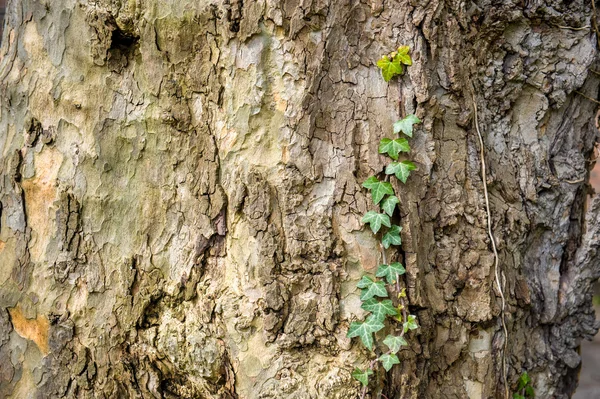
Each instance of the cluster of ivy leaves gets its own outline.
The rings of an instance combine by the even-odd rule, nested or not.
[[[410,50],[408,46],[401,46],[395,51],[388,55],[381,56],[383,57],[377,61],[377,65],[381,70],[383,78],[387,82],[391,80],[394,76],[402,74],[404,70],[404,66],[408,66],[412,65],[412,60],[409,54]]]
[[[527,372],[523,372],[520,377],[518,383],[517,392],[513,394],[513,399],[533,399],[535,396],[534,390],[531,384],[531,379]]]
[[[387,372],[396,364],[400,363],[397,353],[408,344],[405,337],[407,332],[418,328],[416,316],[407,314],[403,304],[406,297],[405,289],[398,292],[398,281],[405,272],[403,265],[397,261],[378,266],[375,277],[363,276],[357,285],[361,290],[362,309],[370,313],[364,321],[351,323],[347,336],[351,338],[358,337],[366,348],[372,351],[380,349],[383,353],[377,356],[377,362],[373,361],[364,370],[357,367],[351,375],[367,388],[370,376],[374,374],[374,366],[379,362]],[[392,223],[392,217],[399,201],[387,176],[383,182],[376,176],[371,176],[362,185],[369,190],[374,204],[380,207],[379,211],[369,210],[362,219],[381,240],[382,245],[386,250],[391,246],[401,246],[401,226]],[[396,137],[381,139],[378,152],[387,155],[392,161],[385,169],[385,174],[394,176],[405,184],[410,174],[416,168],[415,164],[409,160],[400,160],[401,156],[410,152],[410,146],[407,137],[413,137],[413,126],[421,122],[418,117],[412,114],[394,123],[393,130]],[[387,81],[404,70],[402,65],[412,65],[408,46],[403,46],[389,56],[385,56],[376,63],[381,68],[383,77]],[[401,325],[400,333],[388,334],[382,341],[385,347],[378,348],[374,340],[374,335],[385,328],[385,322],[391,320]],[[399,303],[395,305],[390,296],[394,291],[398,297]]]

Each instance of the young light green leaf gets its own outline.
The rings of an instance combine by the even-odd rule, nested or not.
[[[519,380],[519,385],[520,389],[522,389],[528,384],[532,381],[531,380],[527,372],[523,372],[520,377]]]
[[[381,201],[386,194],[389,195],[393,194],[393,188],[389,182],[384,182],[378,181],[377,183],[373,183],[370,188],[372,197],[374,203],[377,204]]]
[[[362,185],[362,186],[368,189],[370,189],[374,186],[378,184],[380,182],[378,178],[375,176],[370,176]]]
[[[412,65],[412,60],[409,54],[408,54],[410,50],[409,46],[402,46],[398,48],[396,57],[398,58],[401,63],[408,66]]]
[[[401,240],[400,233],[402,229],[401,227],[396,225],[392,225],[392,226],[384,236],[382,240],[382,242],[383,246],[387,249],[392,245],[397,245],[397,246],[401,245]]]
[[[399,364],[400,362],[396,354],[383,354],[378,360],[381,362],[385,370],[388,371],[396,364]]]
[[[527,399],[524,396],[517,393],[514,393],[513,395],[513,399]]]
[[[397,315],[398,313],[391,300],[384,300],[380,302],[373,298],[365,301],[361,306],[361,308],[370,312],[371,312],[373,317],[383,322],[388,315],[393,316]]]
[[[383,78],[387,82],[393,78],[396,74],[402,74],[403,70],[402,66],[401,61],[397,56],[392,59],[391,60],[388,56],[384,55],[381,59],[377,61],[377,65],[381,70]]]
[[[391,227],[390,217],[384,213],[379,213],[372,211],[368,211],[363,217],[361,221],[364,223],[369,224],[372,231],[375,235],[379,231],[382,225],[387,227]]]
[[[416,166],[410,161],[405,161],[398,162],[393,162],[387,165],[385,173],[389,175],[394,174],[398,179],[404,183],[406,183],[411,171],[416,170]]]
[[[362,280],[359,282],[358,287],[362,289],[360,297],[361,301],[365,301],[372,298],[376,296],[381,297],[387,298],[388,294],[383,281],[377,281],[375,282],[368,278],[369,277],[364,276]],[[370,282],[370,283],[366,282],[365,277]]]
[[[414,136],[413,135],[413,125],[422,122],[419,118],[413,114],[411,114],[393,124],[394,133],[399,133],[401,132],[410,137]]]
[[[384,328],[384,324],[380,321],[370,316],[363,323],[355,322],[351,323],[348,332],[347,337],[351,338],[355,337],[359,337],[365,346],[368,350],[373,350],[373,338],[372,333],[376,332]]]
[[[405,333],[409,331],[407,330],[413,330],[418,328],[418,325],[416,321],[416,316],[412,315],[408,315],[407,320],[404,324],[403,322],[403,328]]]
[[[351,373],[352,377],[359,381],[363,386],[368,386],[369,376],[373,374],[373,370],[372,369],[368,368],[364,371],[363,371],[359,368],[355,368],[355,370]]]
[[[396,206],[399,202],[399,200],[396,196],[392,195],[384,199],[381,204],[381,208],[391,217],[392,216]]]
[[[380,141],[379,148],[378,149],[379,153],[383,154],[387,153],[392,159],[397,160],[399,152],[410,152],[410,147],[408,141],[404,138],[400,138],[392,140],[393,139],[385,138]]]
[[[389,348],[391,352],[395,354],[396,353],[400,350],[402,346],[407,346],[408,344],[406,340],[401,336],[397,336],[389,335],[384,339],[383,343]]]
[[[380,265],[376,273],[376,277],[385,277],[389,284],[393,284],[397,281],[399,276],[405,274],[405,269],[402,264],[398,262],[395,262],[388,265],[384,264]]]

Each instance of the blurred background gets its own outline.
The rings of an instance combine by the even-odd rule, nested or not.
[[[584,341],[581,346],[582,366],[580,374],[579,386],[573,399],[600,399],[600,334],[597,334],[593,341]],[[600,163],[597,163],[591,173],[590,178],[590,183],[598,195],[600,195]],[[593,300],[596,313],[596,319],[600,321],[600,284],[598,281],[595,286],[595,293]],[[597,143],[596,150],[596,159],[600,153],[599,148]]]

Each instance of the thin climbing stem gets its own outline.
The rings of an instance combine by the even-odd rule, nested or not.
[[[507,380],[506,363],[506,353],[507,349],[508,333],[505,320],[505,310],[506,302],[500,279],[499,258],[497,249],[492,229],[492,222],[487,183],[487,178],[485,158],[485,150],[482,135],[479,127],[477,103],[473,93],[472,98],[474,110],[475,125],[479,141],[480,149],[480,153],[481,173],[483,185],[486,210],[488,233],[491,243],[494,255],[495,273],[495,279],[499,293],[501,297],[501,321],[504,334],[504,342],[502,352],[502,376],[505,389],[505,398],[509,399],[509,388]]]

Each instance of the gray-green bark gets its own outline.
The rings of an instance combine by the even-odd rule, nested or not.
[[[411,143],[419,170],[400,189],[404,249],[388,255],[405,263],[410,310],[418,315],[421,329],[401,355],[402,364],[386,375],[381,371],[370,392],[383,391],[388,398],[502,398],[500,296],[494,285],[494,260],[488,236],[472,98],[477,101],[485,147],[493,225],[506,298],[508,380],[513,386],[521,371],[528,370],[540,398],[567,398],[575,388],[579,363],[578,344],[595,332],[589,283],[599,276],[600,201],[593,199],[586,211],[587,182],[595,139],[595,103],[577,92],[596,99],[599,79],[593,72],[597,54],[590,1],[406,1],[260,0],[256,1],[120,0],[9,1],[0,62],[0,397],[87,398],[356,398],[360,386],[349,376],[354,366],[364,364],[369,354],[345,335],[350,321],[362,317],[356,282],[380,263],[376,240],[359,222],[370,203],[360,183],[385,166],[376,145],[402,113],[413,112],[424,120]],[[403,77],[386,85],[373,62],[399,45],[410,45],[414,63]]]

